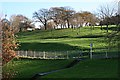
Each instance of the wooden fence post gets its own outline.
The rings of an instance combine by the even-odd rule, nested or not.
[[[54,59],[56,59],[56,51],[55,54]]]
[[[22,57],[24,57],[24,51],[21,51]]]
[[[27,51],[25,51],[25,55],[27,58]]]
[[[39,59],[40,57],[40,51],[39,53]]]
[[[45,50],[43,53],[43,59],[45,59]]]
[[[33,51],[31,51],[31,57],[35,56],[33,55]]]
[[[34,59],[35,57],[35,51],[33,51],[34,55]]]

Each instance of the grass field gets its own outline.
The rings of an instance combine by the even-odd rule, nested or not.
[[[33,78],[31,77],[38,73],[43,72],[52,71],[53,70],[60,69],[64,67],[70,63],[72,61],[74,61],[72,59],[68,60],[36,60],[32,59],[34,60],[30,59],[18,59],[20,60],[14,59],[14,60],[10,62],[6,65],[3,67],[3,73],[8,73],[10,75],[11,74],[15,76],[12,78],[22,78],[20,79],[25,78]]]
[[[79,62],[80,63],[74,66],[74,67],[63,70],[61,70],[61,71],[46,75],[47,76],[40,77],[43,78],[57,78],[55,79],[59,78],[63,79],[68,78],[74,78],[72,79],[77,78],[117,78],[119,77],[118,72],[118,60],[116,59],[101,59],[97,60],[87,60]]]
[[[90,27],[85,27],[73,29],[67,29],[51,30],[47,30],[45,31],[41,30],[37,30],[35,31],[18,33],[18,40],[21,46],[20,46],[18,50],[23,50],[42,51],[46,51],[50,52],[55,51],[81,51],[89,53],[90,45],[90,43],[93,43],[93,53],[105,53],[106,51],[113,54],[117,54],[119,51],[119,49],[118,44],[120,43],[119,40],[120,36],[119,38],[120,33],[117,33],[113,39],[115,38],[116,41],[113,40],[113,43],[109,43],[108,39],[106,39],[106,36],[115,32],[116,32],[116,28],[113,24],[113,26],[109,26],[109,31],[107,34],[105,27],[103,27],[103,31],[102,29],[101,31],[99,26],[97,26],[92,31]],[[102,59],[89,60],[88,58],[88,60],[81,62],[75,66],[71,68],[60,71],[43,77],[44,78],[87,78],[108,78],[106,77],[113,78],[119,76],[117,75],[118,63],[116,59],[106,59],[100,60]],[[73,59],[63,60],[29,60],[23,59],[21,60],[14,60],[9,63],[3,67],[3,71],[7,73],[9,73],[9,71],[18,71],[14,73],[16,73],[16,77],[15,75],[14,78],[30,78],[35,74],[39,72],[44,72],[58,69],[63,67],[70,63]],[[107,49],[109,45],[109,52]],[[116,38],[117,36],[117,40]]]
[[[119,68],[118,63],[119,65],[118,60],[119,59],[99,59],[95,60],[94,58],[93,60],[87,59],[89,60],[82,61],[80,62],[76,65],[70,68],[64,69],[60,71],[50,74],[47,75],[42,77],[38,77],[38,80],[41,78],[47,78],[45,79],[52,78],[50,79],[54,78],[53,79],[61,78],[65,79],[66,78],[117,78],[119,77],[118,72],[119,74],[118,66]],[[59,69],[63,68],[69,64],[69,63],[73,61],[72,59],[64,60],[36,60],[20,59],[22,60],[18,59],[20,60],[14,60],[9,63],[5,66],[4,65],[3,72],[4,72],[12,74],[16,80],[20,79],[21,80],[25,79],[26,80],[32,78],[32,76],[33,76],[38,73],[42,72],[46,72]]]
[[[23,32],[18,34],[19,38],[18,36],[18,41],[19,41],[21,46],[20,46],[19,50],[25,50],[42,51],[64,51],[77,50],[81,51],[86,52],[88,53],[90,49],[90,43],[93,43],[93,53],[103,53],[101,52],[105,53],[106,51],[110,53],[115,53],[113,54],[117,53],[118,49],[117,50],[118,46],[118,40],[116,44],[115,43],[111,43],[109,44],[109,42],[107,38],[106,37],[106,36],[111,34],[115,32],[116,27],[115,25],[111,25],[110,27],[109,25],[109,32],[107,33],[105,29],[107,27],[103,26],[103,30],[100,30],[100,26],[95,26],[94,30],[93,28],[92,30],[91,27],[84,27],[73,29],[66,29],[50,30],[45,30],[47,31],[40,30],[42,31],[38,30],[29,32],[30,31],[26,32]],[[119,37],[120,33],[117,33]],[[108,47],[109,45],[109,50],[108,51]]]
[[[100,47],[104,48],[106,45],[105,39],[104,37],[106,33],[106,31],[105,30],[101,31],[97,26],[94,30],[93,29],[91,34],[91,28],[89,27],[81,28],[79,32],[79,28],[77,29],[69,29],[57,30],[53,30],[52,32],[48,30],[49,31],[39,31],[27,32],[21,33],[19,34],[19,38],[18,40],[20,41],[21,45],[20,49],[23,50],[30,50],[47,51],[58,51],[75,50],[79,50],[83,49],[85,50],[89,49],[89,46],[92,41],[93,43],[93,48],[102,48]],[[62,47],[63,46],[65,47]]]

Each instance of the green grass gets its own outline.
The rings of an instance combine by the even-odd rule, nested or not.
[[[38,60],[24,59],[20,59],[18,60],[14,59],[14,60],[10,62],[6,65],[3,67],[3,73],[12,73],[10,74],[15,73],[16,75],[12,78],[22,78],[20,79],[25,78],[32,78],[36,73],[45,72],[46,72],[62,68],[69,64],[72,60],[73,61],[72,59],[68,60]]]
[[[65,69],[57,72],[51,73],[53,74],[48,74],[48,75],[41,77],[44,78],[64,78],[62,79],[67,78],[118,78],[118,60],[116,59],[99,59],[95,60],[87,60],[79,62],[80,63],[71,68]]]
[[[90,45],[91,41],[93,44],[93,53],[99,54],[104,53],[107,51],[106,47],[110,45],[108,45],[108,41],[106,38],[107,35],[112,33],[115,32],[116,28],[115,26],[109,26],[109,31],[107,34],[105,26],[104,26],[102,31],[101,31],[99,26],[96,26],[92,31],[90,27],[85,27],[73,29],[68,29],[52,30],[44,30],[46,31],[41,30],[37,30],[35,31],[18,33],[18,40],[21,46],[20,45],[19,50],[23,50],[44,51],[50,52],[55,51],[81,51],[89,53]],[[45,78],[61,78],[59,77],[66,78],[94,78],[105,78],[107,77],[112,78],[117,77],[117,60],[111,59],[106,60],[102,60],[96,59],[98,60],[88,60],[81,62],[72,68],[67,69],[45,76]],[[13,72],[15,71],[16,75],[15,78],[30,78],[35,74],[39,72],[44,72],[58,69],[63,67],[70,63],[72,61],[71,59],[67,60],[27,60],[23,59],[25,60],[14,60],[9,63],[3,67],[3,71],[7,73],[10,71]],[[117,44],[113,43],[112,43],[110,48],[109,53],[115,54],[113,53],[118,53],[118,48]],[[119,42],[120,44],[118,37],[120,34],[120,33],[118,33],[116,34],[119,35],[114,37],[118,44]]]
[[[19,36],[19,40],[23,42],[28,42],[28,40],[32,41],[36,40],[47,39],[52,39],[55,40],[53,39],[64,38],[79,38],[79,37],[83,38],[81,37],[85,38],[96,37],[100,37],[105,36],[103,35],[107,32],[104,30],[102,31],[98,28],[100,27],[95,27],[95,29],[91,31],[90,27],[83,27],[85,28],[81,27],[83,28],[69,29],[65,29],[55,30],[49,31],[51,30],[42,31],[38,30],[30,32],[19,33],[18,36]],[[92,34],[94,35],[91,35]]]
[[[67,29],[57,30],[53,30],[52,32],[48,30],[46,31],[40,31],[36,30],[38,31],[29,32],[19,33],[18,36],[19,36],[18,40],[20,41],[21,47],[18,49],[23,50],[28,50],[45,51],[61,51],[70,50],[74,50],[89,49],[89,46],[92,41],[94,45],[93,48],[97,48],[102,47],[104,48],[106,44],[106,42],[104,42],[104,37],[106,33],[104,29],[102,32],[99,28],[100,27],[96,27],[94,28],[96,29],[92,30],[92,34],[91,36],[91,31],[90,27],[86,27],[84,28],[80,28],[80,30],[79,32],[79,28],[75,29]]]
[[[55,72],[42,77],[43,78],[118,78],[118,59],[96,59],[98,60],[94,59],[93,60],[87,59],[89,60],[85,60],[80,62],[76,65],[73,67],[61,70],[62,71]],[[25,80],[30,78],[37,73],[44,72],[46,72],[54,70],[60,69],[64,67],[69,64],[69,63],[73,61],[73,59],[63,60],[38,60],[24,59],[20,59],[18,60],[14,59],[14,60],[10,62],[6,65],[3,68],[3,73],[8,73],[12,74],[15,73],[14,77],[13,78],[17,79],[15,80],[21,79],[19,80],[25,79]]]
[[[51,30],[53,31],[49,30],[43,31],[44,30],[39,30],[28,32],[30,31],[26,32],[18,33],[18,39],[20,43],[21,47],[20,45],[19,50],[25,50],[42,51],[62,51],[79,50],[85,52],[89,52],[90,47],[90,43],[93,43],[93,49],[94,53],[99,53],[101,48],[101,50],[102,52],[102,49],[106,49],[107,52],[112,52],[117,53],[117,44],[114,44],[113,42],[112,46],[111,46],[109,51],[107,51],[107,47],[109,46],[108,41],[106,38],[107,35],[117,31],[114,30],[116,30],[116,26],[115,25],[111,25],[110,27],[109,25],[109,30],[108,34],[106,31],[106,27],[104,26],[103,25],[103,30],[100,30],[100,26],[94,26],[96,27],[92,30],[91,31],[91,27],[85,27],[73,29],[67,29]],[[117,42],[118,44],[118,41]]]

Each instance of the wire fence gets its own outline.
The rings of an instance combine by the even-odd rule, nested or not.
[[[34,58],[47,59],[68,59],[72,57],[75,58],[79,56],[79,52],[81,51],[58,51],[50,52],[42,51],[44,52],[38,51],[16,51],[17,58],[18,57],[30,58]]]
[[[96,58],[94,59],[98,58],[96,59],[103,58],[118,58],[119,56],[119,55],[118,51],[114,50],[104,49],[96,49],[94,50],[93,50],[92,54],[92,58]]]
[[[102,50],[97,49],[99,50],[95,49],[97,50],[92,50],[92,53],[89,49],[89,51],[78,51],[80,50],[76,51],[78,50],[68,51],[52,51],[54,52],[50,51],[52,52],[42,51],[44,52],[40,51],[16,51],[17,58],[18,57],[28,58],[32,58],[47,59],[63,59],[78,58],[89,58],[93,59],[108,58],[114,58],[118,57],[118,54],[113,52],[109,52],[105,49],[100,49]]]

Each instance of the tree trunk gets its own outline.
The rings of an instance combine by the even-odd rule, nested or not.
[[[72,27],[71,26],[72,30],[74,27],[75,26],[71,25]]]
[[[46,31],[47,28],[47,24],[46,21],[44,25]]]
[[[70,28],[69,20],[67,19],[68,28]]]
[[[45,31],[47,28],[45,24],[45,26]]]
[[[63,24],[60,25],[62,30],[63,27]]]

